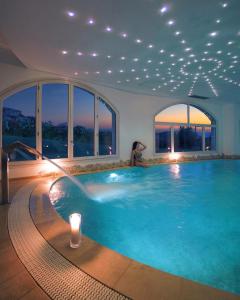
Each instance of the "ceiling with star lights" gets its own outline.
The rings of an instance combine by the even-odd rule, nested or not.
[[[60,0],[0,0],[0,31],[12,52],[29,68],[58,74],[64,76],[72,77],[80,81],[89,82],[137,93],[162,96],[187,97],[197,95],[213,99],[240,100],[240,0],[171,0],[167,1],[147,0],[90,0],[86,1]]]

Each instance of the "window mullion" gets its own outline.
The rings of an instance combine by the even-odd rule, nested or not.
[[[205,146],[205,127],[202,127],[202,151],[205,151],[206,147]]]
[[[174,152],[175,148],[174,150],[174,129],[175,128],[171,127],[171,152]]]
[[[191,106],[187,105],[187,127],[190,127],[190,107]]]
[[[96,94],[95,96],[94,111],[94,155],[97,156],[99,155],[99,98]]]
[[[37,89],[36,106],[36,148],[41,154],[42,152],[42,125],[41,127],[42,121],[42,84],[38,84]],[[41,158],[39,157],[39,159],[43,159]]]
[[[73,92],[74,86],[70,84],[69,86],[68,93],[68,158],[73,158],[73,142],[74,144],[73,137],[73,101]]]

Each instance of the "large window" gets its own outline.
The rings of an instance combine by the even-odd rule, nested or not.
[[[107,155],[116,154],[116,114],[110,106],[104,101],[100,98],[99,101],[99,112],[98,116],[99,122],[99,155]]]
[[[36,109],[36,102],[37,86],[32,86],[34,87],[27,88],[5,99],[3,103],[2,133],[3,137],[2,141],[4,147],[14,142],[19,141],[25,144],[34,148],[36,147],[36,119],[35,115]],[[35,156],[24,153],[24,151],[15,151],[9,156],[12,161],[26,160],[31,159],[35,159]]]
[[[49,158],[64,158],[68,157],[68,84],[44,84],[42,87],[42,151],[43,155]]]
[[[74,87],[74,102],[73,106],[74,116],[73,123],[74,149],[73,147],[75,157],[90,156],[94,156],[94,135],[95,111],[94,107],[95,99],[93,94],[89,92],[78,87]]]
[[[37,82],[35,85],[24,89],[4,99],[2,105],[2,141],[3,147],[8,145],[14,142],[19,141],[38,150],[45,157],[52,159],[86,157],[109,156],[117,154],[116,138],[117,114],[110,104],[97,95],[74,84],[49,82]],[[10,155],[11,160],[16,161],[37,159],[34,155],[27,154],[22,151],[16,151]]]
[[[155,153],[174,152],[203,151],[216,150],[216,127],[214,119],[207,113],[194,106],[183,104],[179,104],[170,107],[162,111],[155,116]]]

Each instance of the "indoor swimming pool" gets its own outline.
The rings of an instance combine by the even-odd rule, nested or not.
[[[77,176],[91,195],[91,199],[87,198],[68,178],[64,177],[54,183],[50,192],[50,198],[59,214],[67,221],[70,214],[78,211],[82,216],[82,232],[99,243],[135,260],[163,271],[224,290],[235,293],[240,294],[240,227],[239,223],[240,207],[239,179],[240,173],[240,160],[211,160],[207,161],[173,164],[165,164],[143,168],[134,167]]]

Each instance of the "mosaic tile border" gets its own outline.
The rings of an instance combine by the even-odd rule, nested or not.
[[[29,210],[29,199],[32,191],[38,183],[34,182],[25,186],[19,190],[13,199],[8,215],[8,225],[10,237],[14,247],[20,259],[26,268],[42,289],[53,299],[80,299],[95,300],[108,299],[119,300],[130,299],[125,296],[106,286],[82,271],[71,263],[50,246],[37,229],[33,223]]]

